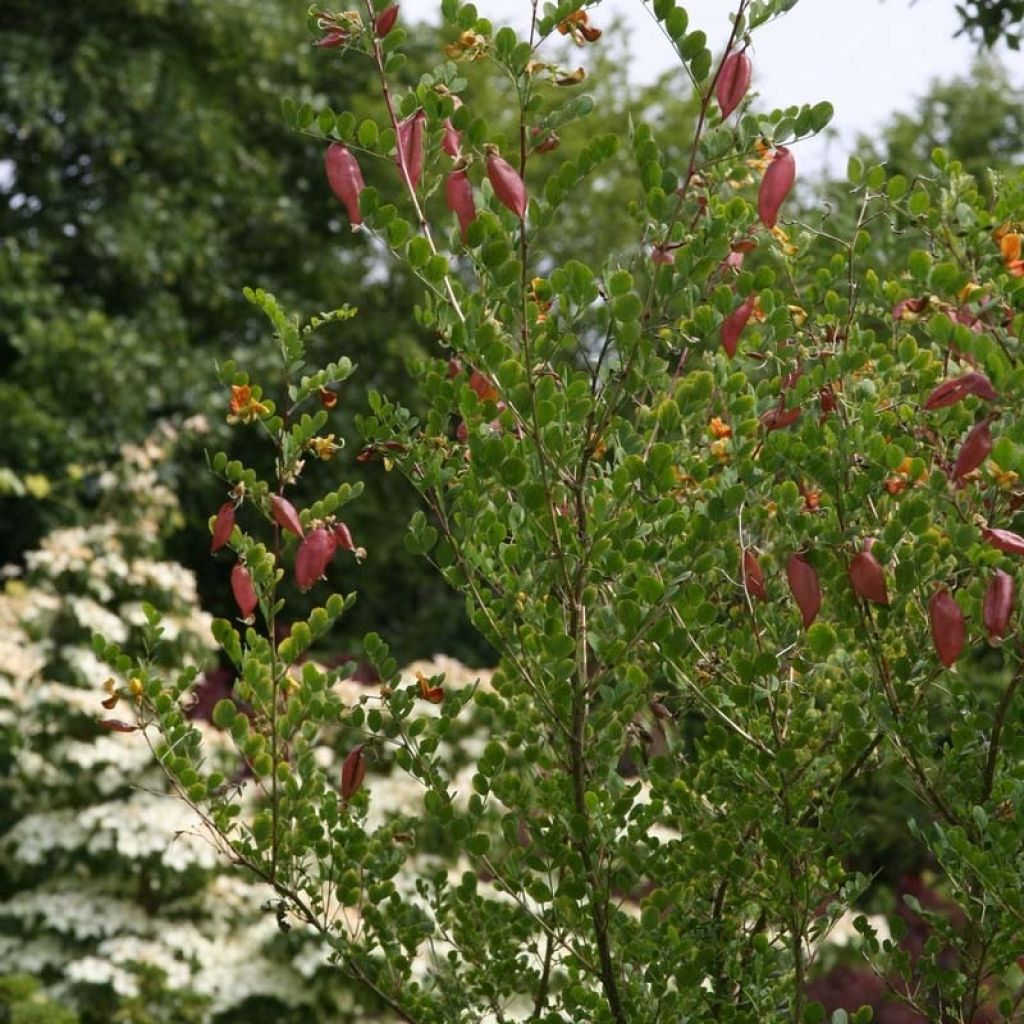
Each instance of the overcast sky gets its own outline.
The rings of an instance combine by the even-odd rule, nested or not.
[[[959,26],[953,0],[859,0],[801,0],[791,12],[755,33],[753,46],[754,86],[761,93],[761,107],[770,109],[805,102],[831,101],[837,110],[833,125],[841,133],[838,141],[815,140],[800,144],[796,155],[806,170],[818,169],[826,160],[836,169],[843,168],[852,142],[859,132],[868,132],[885,122],[893,112],[910,110],[932,80],[966,73],[977,47],[964,36],[953,38]],[[621,14],[631,27],[633,59],[631,70],[635,81],[649,81],[673,62],[674,54],[640,0],[605,0],[591,18],[598,26],[610,20],[609,11]],[[692,28],[701,27],[716,46],[723,46],[729,30],[727,11],[734,6],[719,0],[684,0]],[[509,23],[521,28],[528,23],[529,0],[474,0],[481,14],[498,23]],[[403,19],[439,21],[440,0],[402,0]],[[1024,85],[1024,55],[1000,51],[1017,85]]]

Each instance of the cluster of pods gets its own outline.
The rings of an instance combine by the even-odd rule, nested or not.
[[[299,537],[301,541],[296,552],[294,574],[297,585],[304,591],[309,590],[325,573],[337,550],[357,552],[351,532],[346,524],[340,521],[319,525],[307,532],[302,525],[297,510],[287,499],[278,494],[271,497],[270,508],[272,520],[278,527]],[[258,605],[258,596],[250,570],[244,562],[240,561],[233,566],[230,578],[232,593],[243,619],[250,620]],[[230,499],[219,508],[212,530],[211,553],[215,552],[228,543],[235,525],[236,502]]]

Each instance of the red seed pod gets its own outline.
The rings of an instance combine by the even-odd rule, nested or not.
[[[474,369],[471,374],[468,382],[469,386],[478,396],[483,401],[496,400],[498,397],[498,392],[491,380],[484,374],[478,370]]]
[[[716,86],[716,95],[723,120],[729,117],[745,96],[750,84],[752,67],[750,59],[745,52],[734,52],[727,57],[720,70]]]
[[[804,627],[808,629],[819,613],[822,601],[819,581],[817,572],[803,554],[793,553],[788,560],[786,572],[788,584],[801,613]]]
[[[340,521],[335,523],[333,530],[336,546],[342,550],[352,552],[356,550],[353,538],[349,527],[343,522]]]
[[[776,407],[771,408],[761,415],[760,421],[767,432],[785,428],[797,421],[801,414],[801,410],[798,406],[791,409],[787,409]]]
[[[851,561],[848,573],[851,584],[855,592],[864,599],[879,604],[885,605],[889,603],[883,569],[873,554],[868,551],[861,551],[856,554]]]
[[[273,521],[286,530],[302,538],[305,536],[298,513],[292,504],[286,499],[279,495],[274,495],[271,499],[271,510]]]
[[[829,413],[834,411],[837,407],[837,401],[834,389],[831,385],[827,385],[819,391],[819,402],[823,419]]]
[[[1015,596],[1015,583],[1013,577],[1001,570],[996,570],[991,579],[986,590],[983,603],[983,620],[990,643],[1000,639],[1005,635],[1013,611]]]
[[[359,196],[364,187],[361,171],[355,158],[347,148],[339,143],[332,143],[328,148],[325,158],[325,166],[329,184],[333,192],[345,206],[353,227],[362,224],[363,220],[359,205]]]
[[[759,218],[764,226],[770,229],[775,227],[780,209],[795,182],[795,161],[790,151],[785,147],[778,147],[772,160],[764,174],[759,190],[758,203]]]
[[[935,592],[929,602],[928,613],[933,642],[940,660],[947,668],[953,665],[962,652],[965,638],[965,622],[963,613],[956,601],[946,589],[942,588]]]
[[[308,534],[296,552],[295,565],[295,581],[302,591],[310,589],[324,574],[335,552],[336,542],[333,533],[320,526]]]
[[[442,141],[441,143],[443,151],[455,160],[461,158],[461,134],[452,124],[450,118],[446,118],[443,127]]]
[[[981,531],[983,539],[992,546],[1006,553],[1020,555],[1024,555],[1024,537],[1009,530],[998,529],[983,527]]]
[[[381,38],[389,34],[396,22],[399,13],[400,5],[394,4],[387,7],[377,14],[374,24],[374,31],[376,36]]]
[[[454,356],[448,359],[447,370],[447,379],[453,379],[462,373],[463,368],[460,360]]]
[[[521,219],[525,217],[527,206],[527,195],[525,185],[518,172],[503,158],[499,155],[495,147],[487,146],[486,167],[488,177],[500,202],[517,215]]]
[[[396,162],[401,170],[404,163],[412,189],[417,189],[422,175],[425,145],[424,138],[425,113],[422,108],[398,124],[397,142],[397,151]]]
[[[767,600],[768,596],[766,590],[763,572],[755,555],[751,549],[744,549],[742,561],[742,570],[744,586],[749,595],[760,600]]]
[[[458,169],[449,174],[446,180],[446,200],[449,210],[455,213],[459,221],[462,240],[466,244],[468,228],[475,218],[476,210],[472,187],[465,169]]]
[[[249,571],[245,565],[239,562],[233,567],[230,579],[233,596],[244,620],[248,620],[253,614],[258,604],[258,597]]]
[[[338,29],[334,29],[328,32],[313,44],[315,47],[327,49],[340,47],[347,40],[347,34],[343,31]]]
[[[652,262],[657,265],[674,265],[675,261],[675,256],[674,251],[666,248],[664,244],[657,244],[652,248],[651,258]]]
[[[105,719],[96,721],[100,727],[108,731],[123,733],[130,733],[139,730],[140,726],[115,719]]]
[[[365,744],[358,744],[347,755],[342,765],[340,790],[343,801],[347,803],[358,790],[362,784],[366,771],[366,763],[364,753]]]
[[[992,451],[993,443],[991,432],[988,420],[984,420],[973,427],[965,439],[958,454],[953,471],[953,479],[958,485],[962,485],[966,476],[981,466]]]
[[[751,293],[742,304],[725,318],[721,327],[721,338],[723,347],[728,356],[732,358],[736,352],[740,336],[753,312],[757,301],[757,296]]]
[[[970,372],[958,378],[948,380],[938,385],[929,395],[924,404],[926,411],[951,406],[962,400],[969,394],[991,401],[998,400],[999,396],[994,390],[987,376],[978,372]]]
[[[212,532],[211,553],[215,552],[225,545],[230,538],[235,524],[235,506],[233,500],[223,503],[218,511]]]
[[[533,144],[533,152],[542,154],[553,151],[560,145],[560,138],[556,132],[550,130],[542,136],[540,127],[534,127],[531,131],[531,137],[535,140]]]

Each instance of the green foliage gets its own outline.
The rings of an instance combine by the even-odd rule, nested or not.
[[[537,58],[559,27],[587,42],[594,25],[570,2],[536,11],[527,42],[481,18],[474,5],[445,0],[450,57],[411,87],[393,79],[404,36],[379,37],[348,12],[310,14],[316,33],[342,33],[339,58],[377,68],[381,105],[346,116],[288,107],[295,126],[345,145],[351,158],[392,172],[359,192],[360,227],[422,284],[416,318],[438,344],[420,368],[417,410],[372,387],[359,458],[400,474],[421,497],[406,540],[465,600],[469,619],[501,658],[489,685],[454,687],[438,673],[403,680],[389,645],[373,632],[363,642],[381,684],[354,697],[343,688],[348,668],[307,659],[353,605],[322,582],[328,565],[352,558],[329,493],[298,511],[301,532],[279,504],[299,494],[304,449],[326,422],[298,377],[314,364],[315,337],[266,293],[249,294],[271,321],[280,368],[222,366],[235,425],[266,442],[243,463],[224,451],[210,460],[243,513],[223,544],[242,621],[218,621],[213,632],[239,678],[213,715],[246,780],[247,803],[204,754],[204,736],[186,714],[191,682],[99,635],[93,641],[179,798],[193,808],[234,862],[270,887],[280,925],[317,936],[372,1008],[421,1024],[490,1019],[599,1022],[825,1020],[808,986],[828,935],[872,881],[856,867],[862,828],[854,813],[855,787],[890,778],[915,797],[907,829],[939,869],[941,896],[910,890],[888,922],[895,941],[858,919],[858,950],[908,1012],[966,1022],[1019,998],[1024,776],[1019,694],[1024,662],[1006,602],[990,590],[996,568],[1019,580],[1021,487],[1024,177],[996,179],[987,195],[958,160],[937,149],[927,180],[850,161],[852,209],[826,228],[791,218],[788,145],[828,124],[828,103],[720,118],[706,33],[669,1],[653,9],[682,57],[698,106],[689,146],[670,156],[656,125],[635,119],[624,136],[602,131],[595,106],[589,142],[559,169],[546,169],[531,130],[558,117],[570,69]],[[634,235],[620,251],[575,255],[547,247],[567,194],[588,187],[590,171],[625,150],[635,162]],[[457,63],[488,60],[517,120],[488,123]],[[464,233],[429,201],[456,167],[474,188],[475,213]],[[739,1],[726,55],[791,3]],[[405,775],[420,786],[420,806],[390,806],[387,779]],[[895,222],[912,242],[886,265],[872,263]],[[322,603],[292,614],[288,580]],[[832,1021],[870,1019],[875,1005],[836,1007]],[[345,751],[339,770],[316,757],[323,744]],[[442,147],[447,121],[460,133],[456,157]],[[902,939],[924,921],[932,935],[915,946]]]
[[[1019,25],[1024,19],[1024,2],[1020,0],[965,0],[964,4],[956,3],[956,10],[963,20],[963,30],[974,36],[979,36],[987,46],[991,47],[1002,40],[1013,50],[1020,50],[1020,40]]]

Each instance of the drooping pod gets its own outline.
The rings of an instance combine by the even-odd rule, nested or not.
[[[731,53],[722,64],[716,85],[716,96],[723,120],[729,117],[745,96],[750,84],[752,67],[750,59],[745,51]]]
[[[274,495],[271,499],[271,512],[273,521],[279,526],[303,539],[305,534],[297,511],[289,501],[280,495]]]
[[[987,401],[996,401],[999,397],[987,376],[979,372],[970,372],[957,378],[945,381],[934,388],[925,400],[924,409],[931,411],[940,408],[951,406],[963,400],[968,395],[974,395]]]
[[[1004,636],[1013,612],[1015,596],[1015,583],[1013,577],[1001,570],[996,570],[987,586],[983,603],[983,620],[990,643],[999,640]]]
[[[415,113],[398,124],[396,162],[401,170],[404,164],[412,189],[417,190],[422,175],[425,149],[424,128],[427,116],[421,107]]]
[[[848,571],[849,579],[854,590],[860,597],[877,604],[887,605],[889,601],[883,569],[873,554],[866,550],[853,555]]]
[[[934,645],[940,660],[945,667],[951,667],[959,657],[963,649],[966,629],[964,616],[959,606],[947,589],[941,588],[934,593],[929,602],[928,609],[929,622]]]
[[[958,453],[952,473],[953,479],[958,486],[962,486],[967,475],[980,467],[989,456],[993,448],[993,442],[989,421],[986,419],[974,426],[969,432]]]
[[[332,143],[328,148],[325,158],[325,167],[330,187],[339,200],[345,205],[351,223],[354,228],[362,224],[363,220],[359,204],[359,196],[365,186],[359,166],[355,158],[345,146],[339,143]]]
[[[759,218],[764,226],[771,229],[776,225],[780,208],[787,197],[795,181],[795,159],[788,148],[780,146],[776,150],[770,163],[763,176],[759,190],[758,203]]]
[[[247,567],[239,561],[232,569],[230,580],[233,595],[243,619],[249,620],[258,605],[258,599],[251,575]]]
[[[488,177],[498,200],[521,219],[525,217],[527,206],[527,195],[525,185],[520,175],[498,152],[495,146],[486,146],[486,169]]]
[[[233,501],[223,503],[218,511],[213,528],[210,552],[214,553],[226,544],[230,538],[235,524],[235,505]]]
[[[1024,555],[1024,536],[1008,530],[983,527],[981,531],[983,539],[992,546],[1008,554]]]
[[[820,611],[822,599],[818,576],[815,569],[802,553],[793,553],[787,563],[787,579],[791,592],[800,610],[805,630],[812,624]]]
[[[760,600],[767,600],[768,597],[763,572],[756,556],[750,548],[743,550],[742,568],[744,587],[749,595]]]
[[[467,234],[469,226],[475,218],[476,210],[472,187],[465,169],[461,168],[451,172],[446,179],[445,193],[447,206],[458,218],[463,243],[467,242]]]
[[[757,296],[751,293],[742,304],[724,319],[721,328],[721,338],[723,349],[731,359],[736,353],[739,339],[751,316],[756,306]]]
[[[346,757],[342,765],[340,790],[343,802],[347,804],[361,786],[366,772],[366,761],[364,753],[365,744],[361,743],[354,747]]]
[[[333,533],[322,527],[318,527],[308,534],[296,552],[295,565],[295,580],[300,589],[305,591],[311,588],[324,574],[336,551],[336,541]]]

